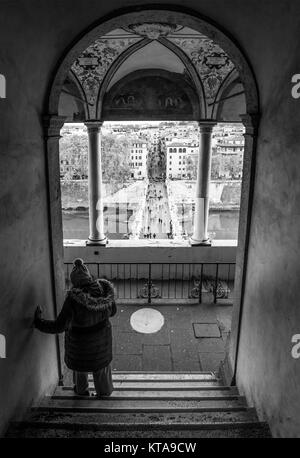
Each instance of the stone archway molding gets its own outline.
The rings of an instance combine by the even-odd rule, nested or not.
[[[255,113],[259,112],[259,101],[257,87],[254,75],[250,65],[244,54],[229,34],[222,31],[222,28],[195,12],[186,8],[177,8],[172,5],[159,5],[153,6],[144,5],[141,7],[131,7],[119,10],[112,15],[104,17],[87,31],[82,33],[80,38],[71,46],[62,59],[52,80],[47,105],[48,114],[57,114],[59,98],[63,84],[73,63],[80,54],[97,39],[111,31],[118,28],[127,27],[135,23],[147,23],[151,22],[180,24],[193,29],[205,35],[213,40],[229,55],[237,70],[244,86],[247,106],[247,113]]]
[[[63,265],[62,248],[62,238],[59,163],[59,135],[62,119],[58,115],[59,98],[64,82],[75,59],[90,45],[97,39],[115,29],[122,27],[128,27],[133,24],[154,22],[184,25],[205,35],[216,42],[229,56],[236,68],[245,90],[246,108],[246,113],[241,119],[246,127],[243,175],[240,215],[238,248],[236,264],[235,291],[235,301],[233,311],[233,323],[229,349],[224,370],[228,382],[234,381],[237,366],[240,330],[242,315],[243,297],[245,286],[247,259],[251,219],[252,199],[254,186],[255,168],[255,160],[259,115],[259,95],[254,74],[246,56],[234,39],[218,25],[193,10],[168,4],[169,5],[152,5],[134,6],[118,10],[102,18],[91,26],[88,30],[82,31],[79,36],[70,46],[60,61],[51,82],[49,91],[45,106],[47,110],[47,124],[45,128],[45,139],[48,163],[50,218],[51,233],[53,256],[53,272],[56,291],[62,284],[62,279],[60,275],[62,269],[57,267]]]

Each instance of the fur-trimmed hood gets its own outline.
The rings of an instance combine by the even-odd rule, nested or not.
[[[89,285],[83,288],[72,288],[68,293],[68,297],[77,305],[91,312],[104,312],[111,308],[112,304],[114,300],[114,292],[112,284],[108,280],[101,279],[93,282]]]

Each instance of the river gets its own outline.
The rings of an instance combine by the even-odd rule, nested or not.
[[[239,211],[235,210],[226,211],[212,210],[209,215],[209,231],[212,239],[223,240],[232,240],[237,239],[239,216]],[[89,232],[89,226],[88,211],[63,211],[63,233],[64,239],[87,239]],[[123,239],[125,234],[130,231],[130,221],[131,215],[126,210],[120,211],[116,221],[115,212],[108,210],[104,213],[105,228],[108,238],[115,239]],[[183,219],[181,219],[182,226],[190,236],[191,227],[192,227],[191,221],[187,221],[186,217],[183,214]]]

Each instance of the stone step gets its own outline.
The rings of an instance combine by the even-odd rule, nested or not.
[[[222,426],[220,425],[215,428],[200,427],[193,429],[187,426],[180,429],[174,429],[174,427],[168,429],[160,428],[154,429],[146,427],[141,430],[134,429],[134,438],[170,438],[174,439],[179,438],[262,438],[271,437],[267,424],[242,424],[238,425]],[[111,430],[99,430],[97,424],[96,428],[85,429],[75,428],[67,429],[69,428],[37,427],[13,428],[7,433],[6,437],[11,438],[20,438],[24,437],[29,438],[103,438],[107,439],[114,438],[131,438],[133,433],[132,429],[121,430],[118,428]]]
[[[118,390],[140,390],[138,389],[150,390],[154,389],[155,390],[175,390],[182,389],[186,390],[201,389],[227,389],[227,387],[223,387],[219,381],[213,381],[209,380],[199,381],[180,380],[170,381],[167,380],[157,381],[139,380],[135,381],[127,380],[122,381],[113,381],[114,388]],[[92,389],[94,388],[94,384],[91,380],[88,386]]]
[[[122,412],[126,411],[131,412],[157,412],[174,411],[172,412],[189,411],[193,412],[200,411],[233,410],[246,410],[245,398],[240,396],[226,397],[219,399],[214,398],[193,400],[185,399],[145,399],[137,398],[133,400],[121,398],[116,399],[108,398],[98,399],[94,397],[85,398],[79,397],[74,398],[71,396],[59,398],[48,397],[44,398],[40,404],[32,408],[35,410],[46,410],[59,412],[63,411],[76,412]]]
[[[116,425],[122,429],[127,428],[141,428],[147,425],[152,427],[164,425],[166,427],[171,425],[175,427],[181,427],[187,424],[192,428],[200,427],[198,425],[215,425],[224,424],[230,425],[233,423],[257,423],[258,419],[254,408],[234,411],[225,411],[181,412],[175,413],[165,412],[158,413],[156,412],[120,412],[116,413],[112,412],[97,413],[89,412],[77,413],[75,416],[72,412],[40,411],[32,411],[26,422],[21,422],[18,424],[30,426],[37,425],[41,428],[45,423],[53,425],[81,425],[81,427],[98,426],[109,429]]]
[[[141,387],[135,390],[117,389],[113,391],[110,397],[104,399],[120,399],[124,398],[129,399],[137,399],[135,398],[144,399],[177,399],[177,398],[193,400],[194,399],[208,399],[212,398],[217,399],[227,398],[234,399],[238,397],[238,394],[236,388],[215,389],[210,390],[208,389],[203,390],[199,389],[187,390],[145,390]],[[76,395],[71,387],[57,387],[51,399],[66,399],[71,398],[75,400],[80,398],[86,399],[86,397]],[[91,391],[94,393],[93,388]]]
[[[132,432],[136,438],[172,438],[271,437],[268,425],[259,422],[255,410],[248,408],[244,397],[240,396],[236,387],[223,386],[220,379],[212,372],[137,372],[113,371],[114,390],[111,396],[99,399],[95,396],[86,397],[75,395],[72,386],[57,386],[53,396],[47,396],[38,404],[34,405],[26,421],[12,423],[6,437],[44,437],[123,438],[132,437]],[[93,374],[89,374],[89,390],[94,393]]]
[[[138,381],[142,380],[149,381],[204,381],[220,381],[212,372],[193,372],[188,373],[186,372],[182,373],[178,372],[166,372],[162,373],[156,372],[118,372],[113,372],[112,377],[114,381]],[[89,380],[93,381],[92,380],[92,374],[89,374]]]
[[[159,374],[163,374],[170,375],[168,374],[183,375],[192,375],[190,374],[197,375],[212,375],[216,376],[215,372],[211,371],[202,371],[196,370],[198,371],[192,371],[188,370],[182,371],[176,370],[178,371],[163,371],[159,370],[151,371],[146,371],[140,370],[136,371],[130,370],[131,371],[119,370],[113,370],[112,374],[121,375],[126,375],[137,374],[144,375]]]

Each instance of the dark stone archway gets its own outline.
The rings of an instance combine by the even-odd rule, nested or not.
[[[79,31],[79,39],[71,45],[58,64],[57,69],[52,79],[46,103],[47,108],[46,119],[46,131],[49,184],[49,196],[51,212],[52,239],[54,275],[58,277],[60,270],[58,266],[63,263],[61,246],[62,242],[61,237],[62,233],[60,207],[59,156],[59,135],[64,119],[58,115],[59,98],[71,67],[80,54],[98,38],[119,27],[127,27],[133,24],[150,22],[161,23],[181,24],[203,34],[218,44],[230,58],[236,69],[245,92],[246,112],[242,119],[246,128],[242,193],[241,200],[238,249],[235,285],[236,297],[233,314],[233,327],[230,345],[228,370],[231,378],[235,371],[237,356],[246,271],[251,218],[252,199],[254,186],[255,168],[255,158],[259,113],[259,99],[256,81],[250,65],[245,55],[235,41],[231,38],[229,33],[223,31],[221,27],[204,18],[194,11],[169,5],[145,6],[141,7],[132,7],[120,10],[100,20],[85,31]],[[62,279],[56,277],[56,289],[62,284]]]

